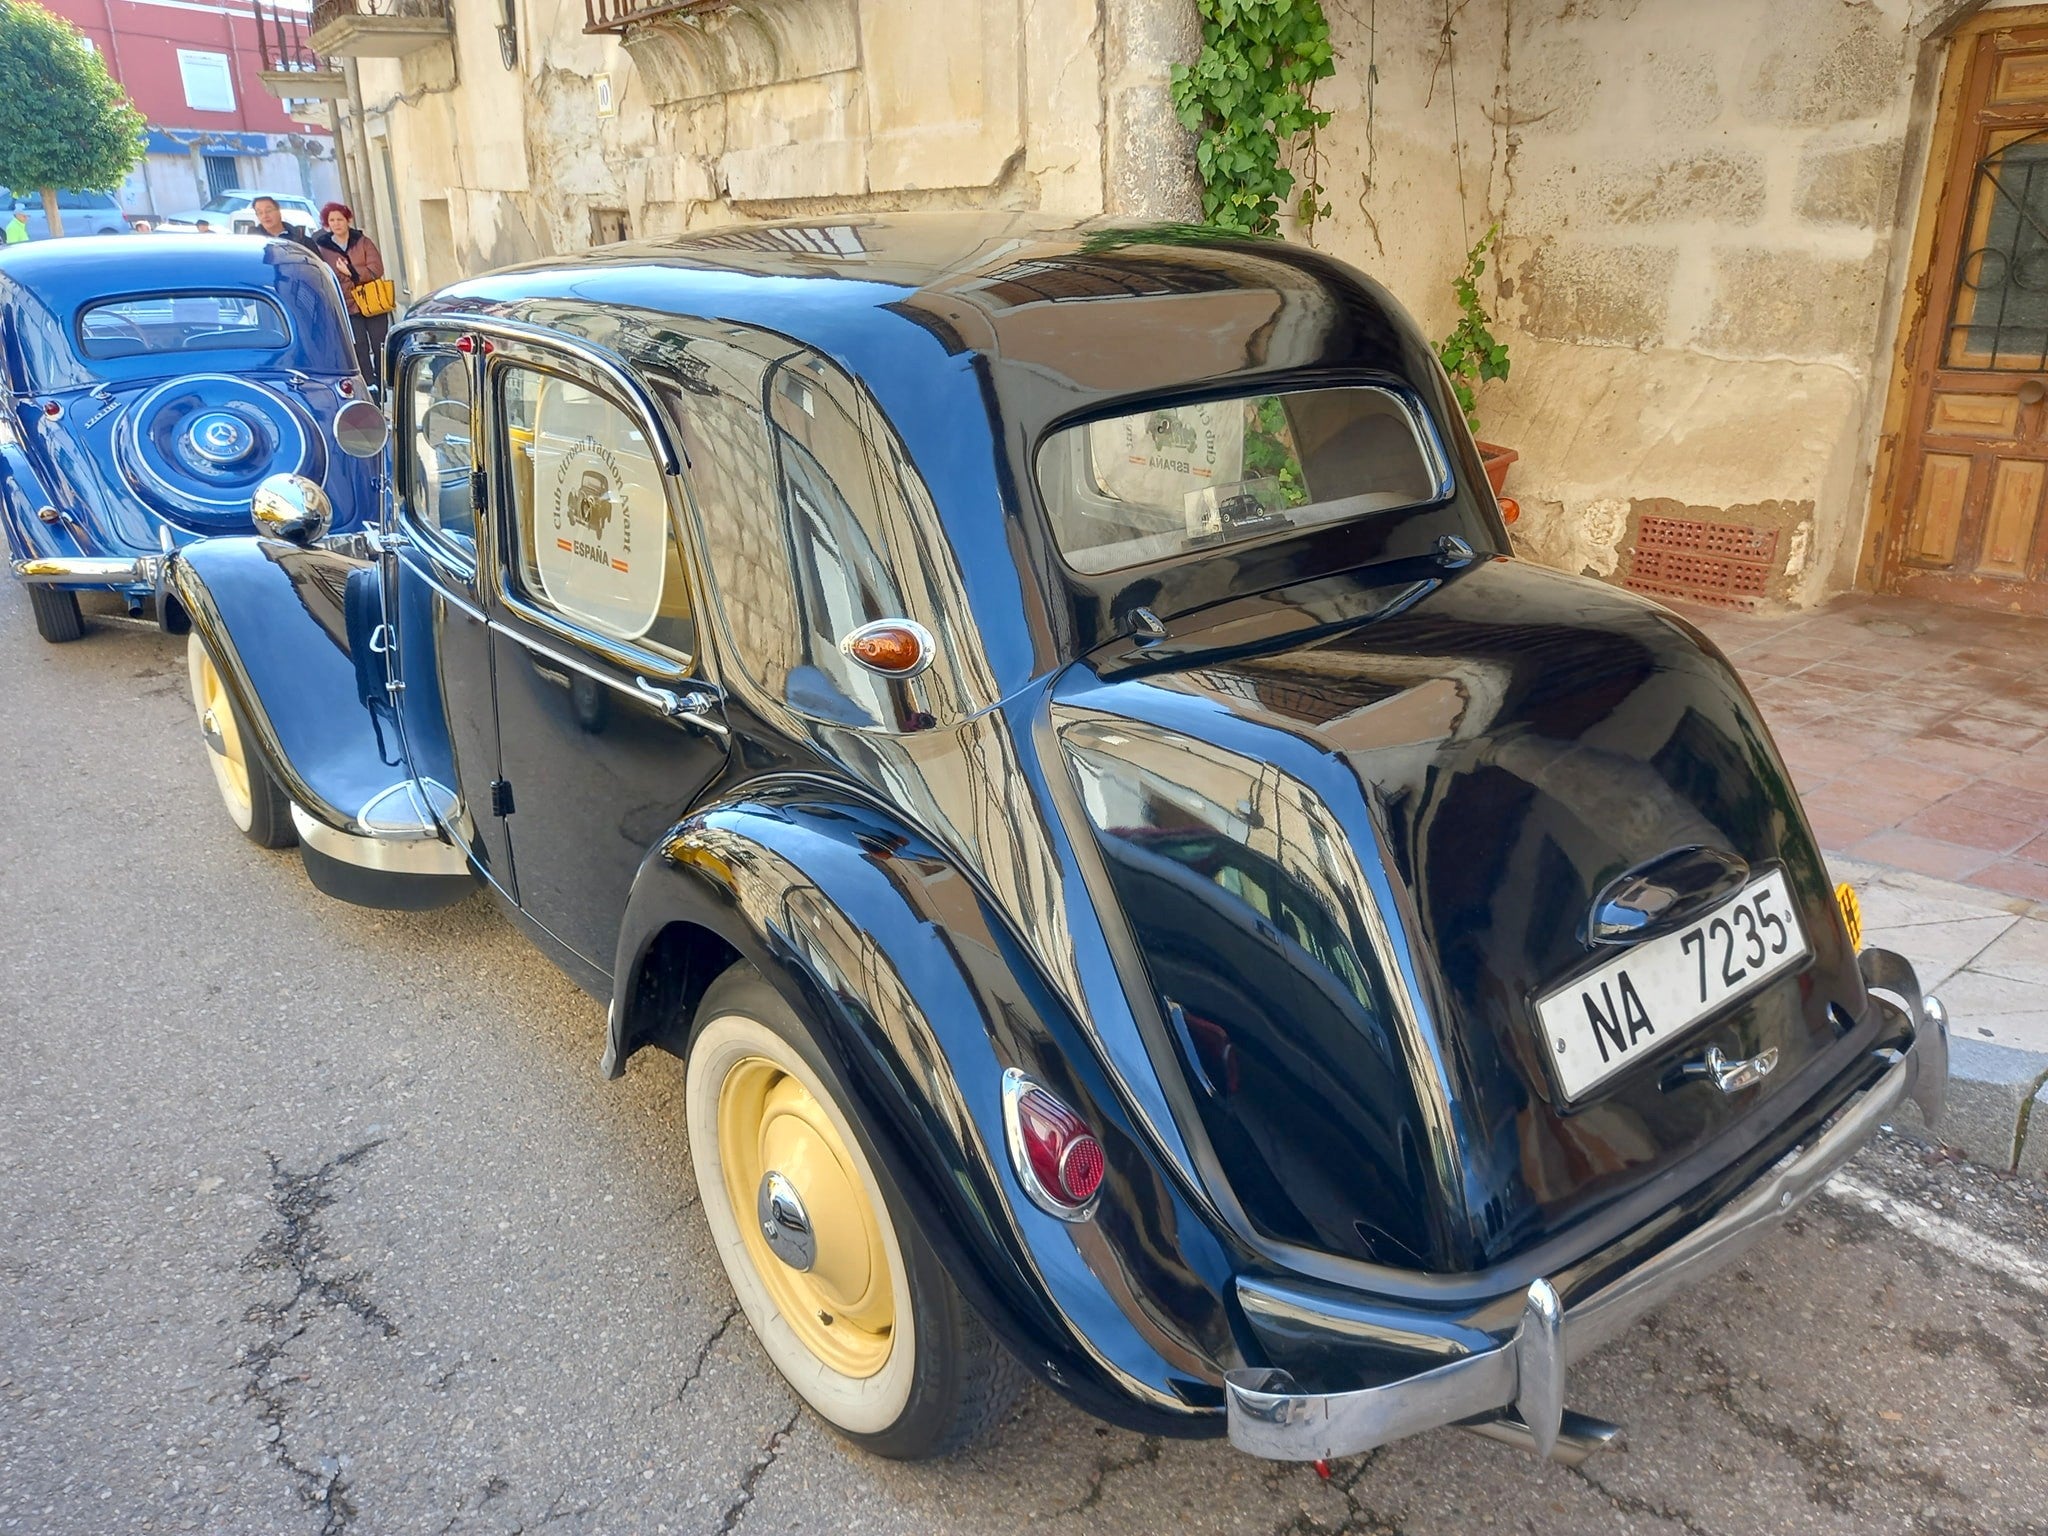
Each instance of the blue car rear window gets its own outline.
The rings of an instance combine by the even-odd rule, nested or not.
[[[251,293],[179,293],[121,298],[98,303],[81,312],[78,324],[79,347],[84,357],[100,359],[146,354],[228,348],[275,349],[287,345],[290,336],[283,314],[270,299]]]

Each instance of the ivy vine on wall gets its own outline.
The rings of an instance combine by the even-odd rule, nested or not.
[[[1323,196],[1316,134],[1331,118],[1313,105],[1315,85],[1335,72],[1328,23],[1320,0],[1195,0],[1202,23],[1202,50],[1193,64],[1174,66],[1171,91],[1179,120],[1198,136],[1196,153],[1206,222],[1221,228],[1261,236],[1278,234],[1280,210],[1290,203],[1311,242],[1316,222],[1331,211]],[[1304,138],[1300,178],[1282,162],[1289,148]]]

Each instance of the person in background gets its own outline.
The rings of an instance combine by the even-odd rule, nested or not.
[[[5,226],[4,243],[8,245],[27,242],[31,238],[23,209],[17,204],[13,207],[11,217]]]
[[[260,196],[252,200],[251,209],[259,226],[259,232],[267,237],[283,239],[310,248],[314,245],[312,237],[305,231],[283,220],[280,208],[275,200],[267,196]]]
[[[209,219],[201,218],[196,220],[194,225],[195,233],[204,235],[214,233]]]
[[[380,252],[367,235],[353,227],[353,210],[346,205],[332,201],[322,207],[321,216],[326,229],[312,240],[313,250],[331,265],[340,281],[349,314],[362,376],[382,397],[380,366],[383,345],[390,326],[390,313],[365,315],[360,308],[357,291],[362,284],[386,275]]]

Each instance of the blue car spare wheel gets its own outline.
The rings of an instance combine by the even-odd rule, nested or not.
[[[167,516],[211,530],[246,531],[251,499],[262,480],[276,473],[298,473],[320,482],[326,469],[325,443],[300,406],[264,384],[223,375],[197,375],[162,383],[135,401],[116,437],[123,473],[144,503]]]

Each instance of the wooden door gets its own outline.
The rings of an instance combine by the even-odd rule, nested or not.
[[[1987,31],[1954,66],[1968,69],[1949,155],[1934,173],[1944,175],[1921,320],[1909,345],[1910,399],[1880,573],[1885,590],[1991,608],[2048,614],[2048,303],[2048,25]]]

